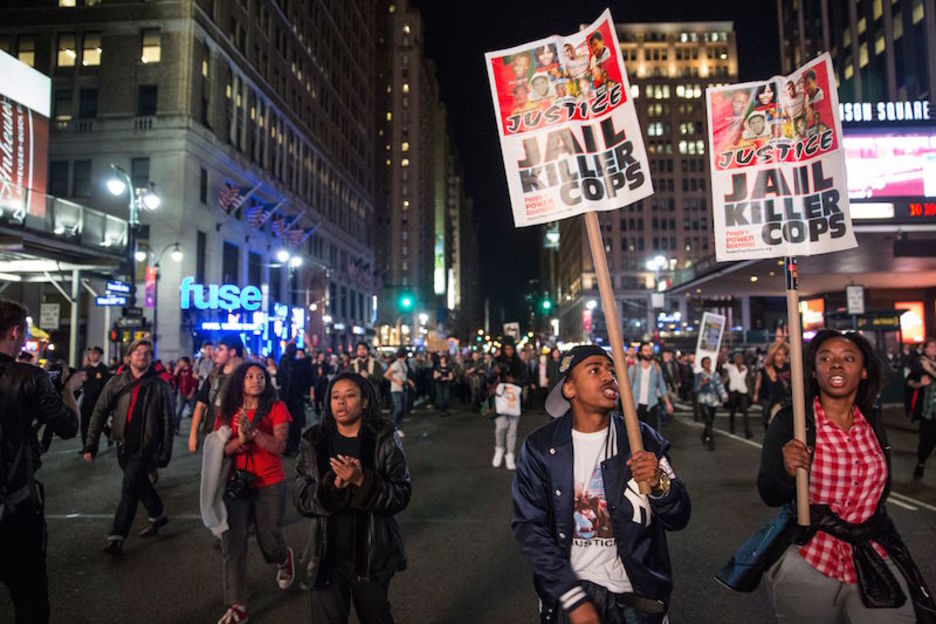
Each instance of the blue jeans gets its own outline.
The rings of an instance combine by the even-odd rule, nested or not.
[[[436,381],[436,407],[441,411],[448,411],[451,401],[452,387],[452,383],[447,381]]]
[[[400,392],[394,391],[391,395],[393,403],[393,420],[395,425],[399,426],[402,421],[406,411],[406,393],[401,391]]]

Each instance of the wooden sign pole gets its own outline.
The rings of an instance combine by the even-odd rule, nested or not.
[[[620,323],[608,268],[606,254],[599,224],[597,212],[585,212],[584,216],[588,238],[609,338],[622,407],[631,454],[643,450],[638,419],[628,375]],[[651,487],[650,483],[642,482],[638,484],[641,494],[649,494]]]
[[[797,263],[796,257],[786,257],[785,262],[785,281],[790,341],[790,357],[794,426],[794,438],[806,444],[805,389],[802,335],[799,306]],[[796,469],[796,480],[797,523],[801,526],[810,526],[808,472],[804,469]]]

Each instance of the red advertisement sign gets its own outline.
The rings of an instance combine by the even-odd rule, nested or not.
[[[145,272],[145,307],[150,308],[155,308],[157,268],[153,266],[147,266]]]
[[[5,215],[12,215],[15,220],[21,221],[28,214],[43,217],[45,213],[45,201],[48,149],[49,120],[20,103],[0,93],[0,211]]]

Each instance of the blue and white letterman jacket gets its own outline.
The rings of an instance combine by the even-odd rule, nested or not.
[[[572,432],[572,410],[543,426],[527,436],[520,453],[512,488],[513,512],[512,530],[533,569],[535,589],[541,600],[541,617],[543,623],[556,621],[559,606],[568,613],[589,599],[571,566],[570,555],[573,535],[574,471]],[[672,474],[668,459],[660,464],[671,476],[670,493],[658,498],[641,497],[626,462],[630,456],[624,421],[620,414],[612,413],[618,453],[601,463],[605,491],[618,553],[635,593],[644,598],[661,602],[667,610],[673,585],[665,531],[680,530],[688,524],[691,510],[690,499],[683,483]],[[644,449],[654,453],[658,459],[666,458],[669,444],[659,433],[644,423],[640,423]]]

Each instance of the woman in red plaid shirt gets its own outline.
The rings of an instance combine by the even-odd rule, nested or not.
[[[770,506],[782,506],[795,500],[795,472],[799,467],[810,471],[809,492],[811,525],[767,572],[767,583],[779,622],[828,624],[833,623],[936,622],[936,608],[923,580],[884,507],[890,486],[890,448],[874,405],[883,381],[880,364],[867,340],[859,334],[822,329],[810,343],[805,358],[807,414],[807,445],[793,439],[792,408],[786,408],[777,414],[766,435],[758,481],[760,496]]]

